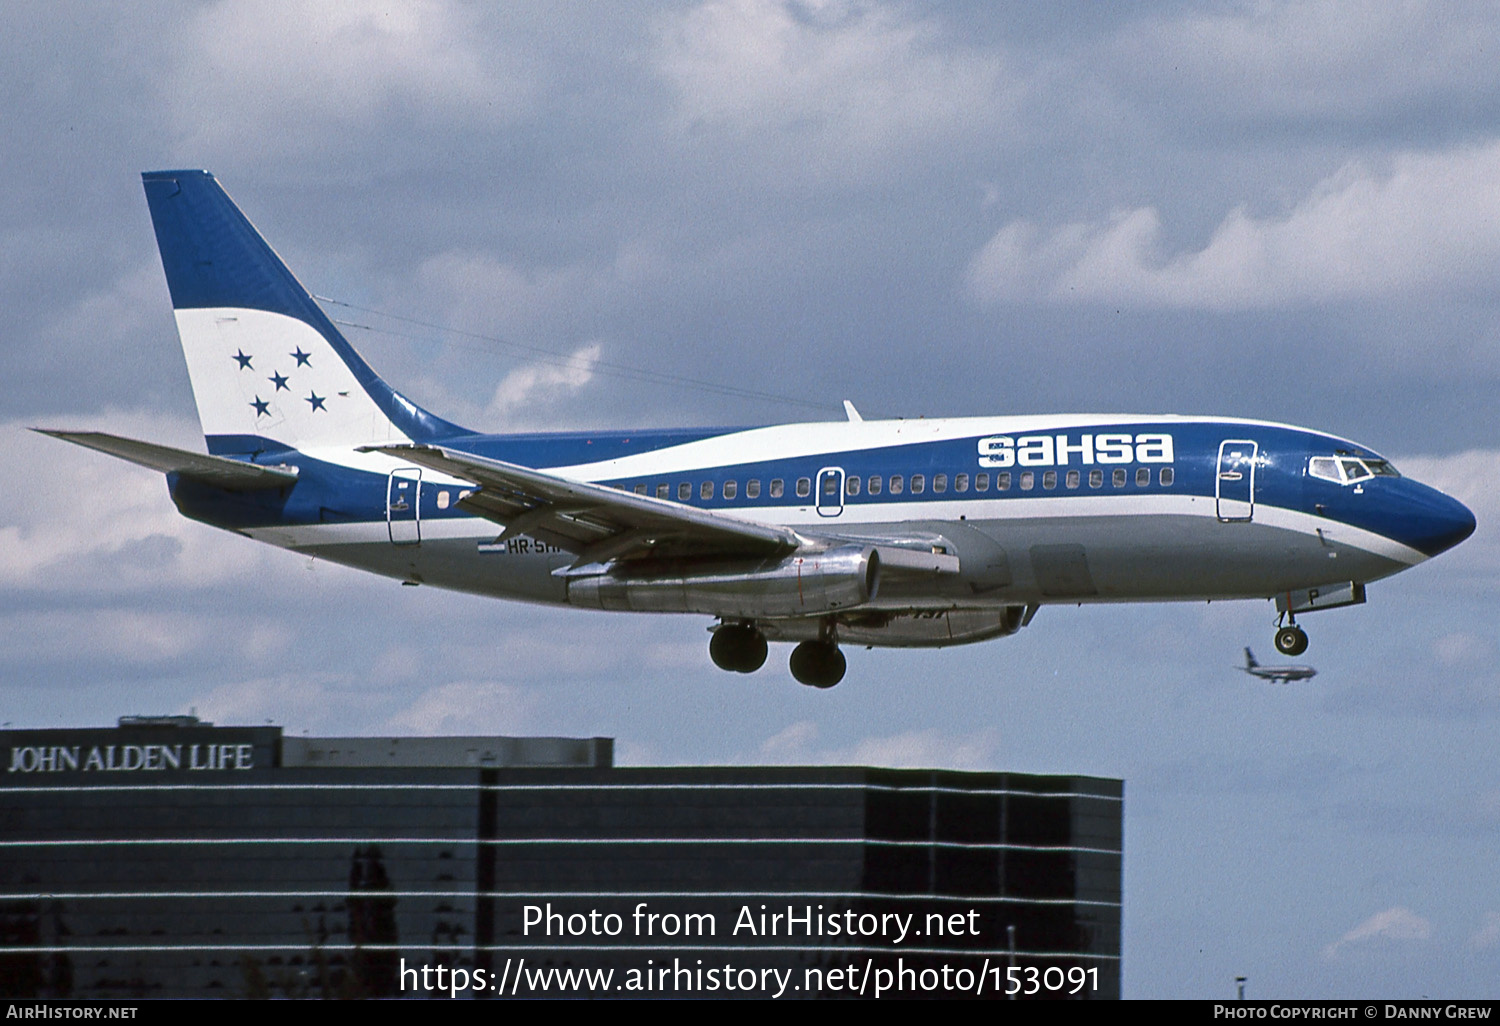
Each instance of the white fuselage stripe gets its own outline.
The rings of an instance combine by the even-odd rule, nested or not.
[[[970,521],[993,522],[1175,515],[1216,519],[1214,500],[1190,495],[1086,495],[850,504],[839,517],[822,517],[810,506],[759,507],[724,509],[725,514],[796,528],[821,528],[821,533],[836,534],[866,525],[885,525],[916,520],[957,521],[961,515]],[[1254,511],[1254,522],[1356,548],[1409,566],[1426,560],[1424,553],[1371,531],[1294,510],[1258,503]],[[351,523],[274,526],[244,529],[246,536],[289,549],[389,541],[388,525],[384,519]],[[492,540],[503,531],[503,526],[480,517],[444,517],[421,520],[420,529],[423,540],[463,539]]]

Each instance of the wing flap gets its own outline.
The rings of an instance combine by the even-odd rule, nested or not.
[[[265,490],[285,487],[297,481],[297,468],[286,466],[268,467],[229,458],[198,453],[99,432],[77,432],[32,428],[37,432],[105,453],[127,461],[165,473],[175,473],[183,477],[233,491]]]
[[[603,485],[573,480],[541,471],[435,445],[403,444],[368,448],[474,483],[479,488],[458,501],[458,508],[504,525],[503,537],[521,533],[572,552],[586,562],[642,558],[768,556],[795,551],[803,540],[790,529],[733,517]]]

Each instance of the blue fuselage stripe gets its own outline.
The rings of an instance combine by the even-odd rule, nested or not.
[[[1453,544],[1431,518],[1462,521],[1461,506],[1440,493],[1405,478],[1383,477],[1367,480],[1359,489],[1307,476],[1308,457],[1342,452],[1375,457],[1370,451],[1333,436],[1276,425],[1212,421],[1102,422],[1088,426],[1033,430],[1026,438],[1052,438],[1051,453],[999,448],[993,436],[973,435],[888,445],[696,466],[684,458],[673,470],[619,477],[588,474],[588,467],[643,454],[663,456],[656,464],[670,467],[673,448],[712,439],[732,438],[756,429],[583,432],[541,435],[469,436],[447,442],[451,448],[534,468],[568,467],[593,481],[657,496],[664,485],[669,499],[697,507],[754,517],[757,511],[823,504],[861,512],[858,519],[897,522],[910,517],[902,511],[920,503],[983,504],[987,516],[1004,519],[997,502],[1024,516],[1024,508],[1010,503],[1109,496],[1182,495],[1212,500],[1218,495],[1220,446],[1225,439],[1250,438],[1257,443],[1254,504],[1306,513],[1368,531],[1430,555]],[[174,496],[185,514],[220,526],[237,528],[385,521],[386,477],[321,461],[263,438],[210,438],[210,451],[251,454],[257,463],[298,465],[303,475],[287,492],[232,494],[185,482],[174,482]],[[1139,461],[1136,448],[1088,449],[1083,439],[1164,436],[1171,437],[1170,460]],[[818,471],[830,466],[860,480],[859,493],[830,497],[817,494]],[[439,485],[423,482],[419,511],[423,521],[468,517],[449,502],[438,508]],[[870,495],[870,478],[880,478],[880,494]],[[724,498],[724,484],[735,481],[735,497]],[[893,495],[890,482],[898,476],[904,489]],[[913,491],[913,474],[922,476],[922,492]],[[806,479],[809,495],[798,495],[798,481]],[[758,495],[751,498],[746,485],[757,481]],[[967,490],[959,492],[960,475],[967,476]],[[936,490],[941,475],[945,491]]]

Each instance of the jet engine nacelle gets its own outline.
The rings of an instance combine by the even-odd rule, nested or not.
[[[873,547],[842,546],[819,553],[797,555],[775,562],[716,566],[711,570],[684,572],[681,566],[664,573],[612,573],[570,579],[567,598],[573,605],[617,611],[698,613],[730,618],[752,619],[816,615],[846,610],[872,600],[877,592],[880,573],[880,558]]]

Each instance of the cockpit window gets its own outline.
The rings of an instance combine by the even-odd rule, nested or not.
[[[1341,483],[1341,477],[1338,470],[1337,461],[1330,457],[1314,457],[1310,460],[1308,472],[1310,476],[1327,480],[1337,483]]]
[[[1399,477],[1400,475],[1390,463],[1380,458],[1328,457],[1319,456],[1309,459],[1308,476],[1342,484],[1353,484],[1376,476]]]

